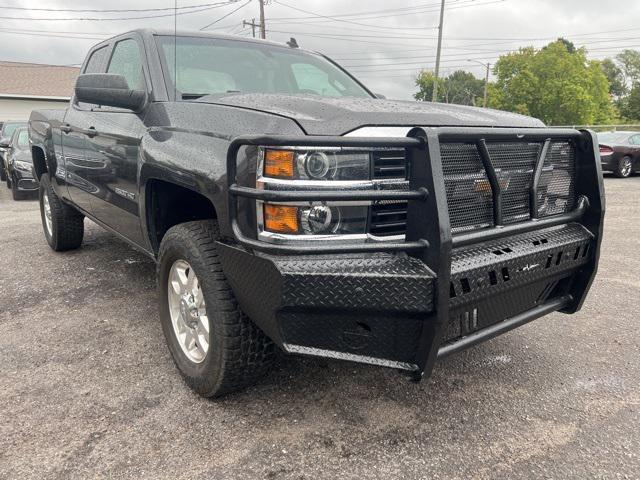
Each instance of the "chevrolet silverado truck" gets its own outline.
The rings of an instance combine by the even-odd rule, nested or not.
[[[574,313],[580,309],[596,272],[603,224],[604,200],[598,145],[592,132],[549,128],[534,118],[487,109],[380,99],[336,63],[321,54],[264,41],[216,35],[136,30],[99,43],[88,52],[68,109],[33,111],[29,124],[34,173],[39,182],[42,223],[47,242],[55,252],[78,248],[82,244],[85,217],[99,224],[156,261],[160,321],[175,364],[189,386],[203,396],[217,396],[247,386],[264,375],[278,348],[287,353],[361,362],[406,371],[416,380],[431,373],[436,360],[511,330],[552,312]]]

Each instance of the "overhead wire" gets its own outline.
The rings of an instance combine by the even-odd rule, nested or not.
[[[207,7],[185,11],[153,15],[149,15],[129,17],[70,17],[66,18],[36,17],[13,17],[3,16],[1,20],[15,20],[38,21],[94,21],[98,22],[111,21],[124,21],[148,19],[172,17],[186,15],[203,12],[238,2],[240,0],[229,0],[224,2],[220,2]]]
[[[153,8],[135,9],[78,9],[56,8],[21,7],[4,5],[0,5],[0,9],[16,10],[23,11],[34,11],[57,12],[67,12],[90,13],[126,13],[141,12],[164,11],[170,11],[200,8],[218,5],[229,2],[216,2],[212,3],[208,3],[192,5]]]
[[[206,25],[200,28],[199,30],[203,31],[211,26],[224,19],[248,5],[251,1],[252,0],[247,0],[247,1],[235,9],[225,15]]]

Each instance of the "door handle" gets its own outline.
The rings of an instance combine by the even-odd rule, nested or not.
[[[63,124],[60,128],[63,133],[67,134],[71,132],[72,130],[71,126],[68,124]]]
[[[86,133],[87,136],[91,138],[95,137],[98,133],[95,128],[96,127],[90,126],[92,127],[89,127]]]

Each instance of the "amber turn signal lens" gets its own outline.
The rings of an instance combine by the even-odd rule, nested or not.
[[[294,151],[278,150],[265,150],[264,174],[267,176],[281,178],[293,178],[294,174]]]
[[[264,222],[265,230],[276,233],[289,234],[299,234],[298,207],[280,205],[264,204]]]

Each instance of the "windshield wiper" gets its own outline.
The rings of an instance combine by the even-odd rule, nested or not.
[[[185,93],[181,94],[181,98],[184,100],[189,100],[196,99],[209,95],[222,94],[222,92],[218,93]],[[228,90],[224,93],[243,93],[239,90]]]
[[[182,99],[185,100],[197,99],[207,95],[208,94],[200,93],[182,93],[181,96]]]

